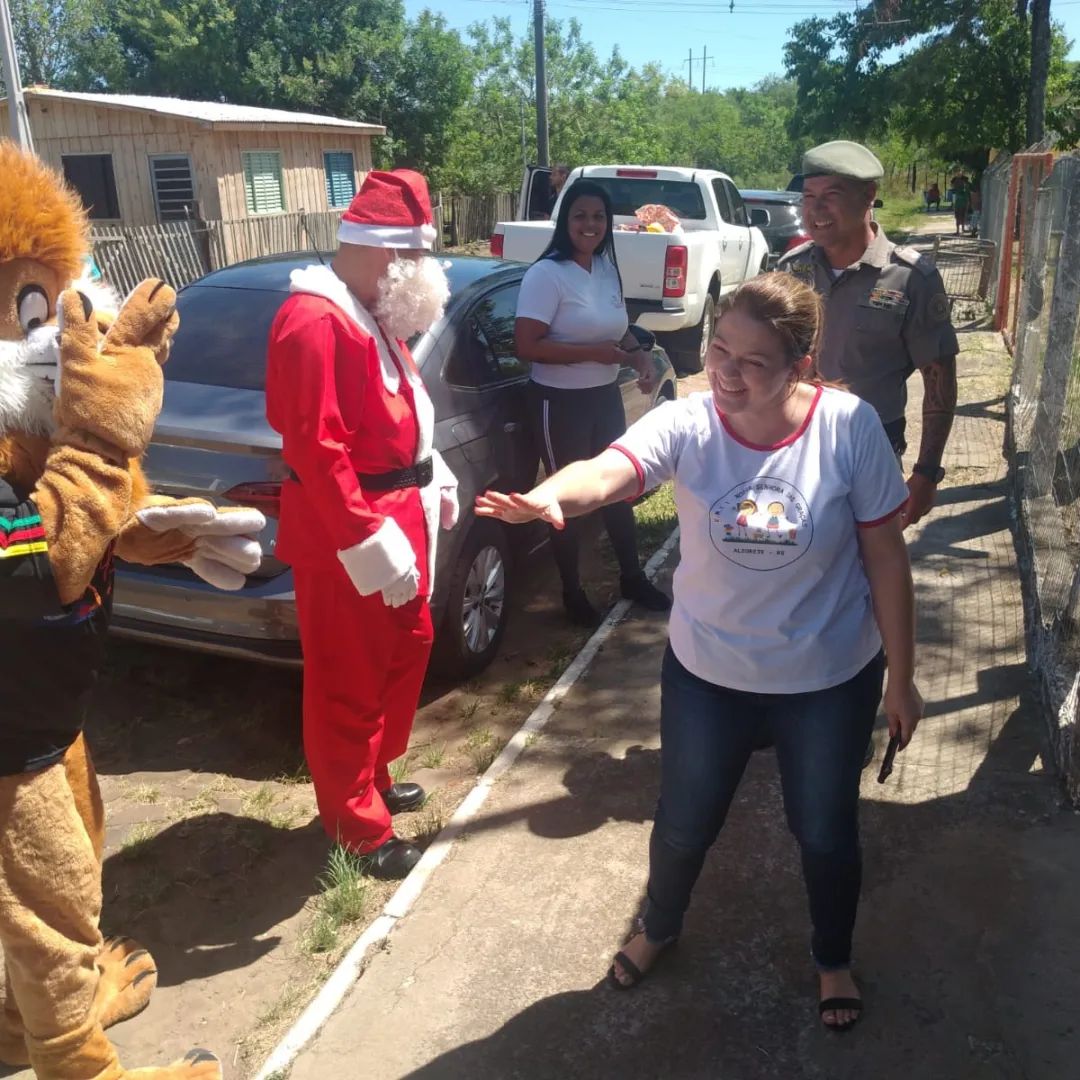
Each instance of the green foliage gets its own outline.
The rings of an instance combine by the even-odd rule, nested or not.
[[[940,158],[978,169],[985,166],[993,149],[1015,150],[1023,147],[1031,46],[1029,24],[1013,0],[894,0],[886,5],[868,5],[855,12],[805,20],[792,27],[785,49],[785,68],[797,84],[797,104],[788,127],[792,136],[821,141],[832,138],[885,139],[896,135]],[[1068,108],[1066,43],[1059,27],[1053,33],[1048,96]]]

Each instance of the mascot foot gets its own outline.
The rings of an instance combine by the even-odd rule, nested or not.
[[[134,1016],[145,1008],[157,983],[157,970],[152,955],[131,938],[118,936],[105,939],[97,961],[100,977],[95,1003],[99,1021],[104,1029]]]
[[[181,1059],[166,1067],[126,1069],[120,1064],[116,1050],[99,1024],[89,1018],[82,1026],[63,1035],[50,1039],[27,1038],[30,1055],[37,1080],[222,1080],[221,1065],[216,1056],[204,1049],[192,1049]]]
[[[219,1060],[214,1054],[207,1050],[198,1048],[190,1051],[180,1060],[167,1067],[161,1068],[141,1068],[124,1072],[122,1080],[222,1080],[222,1072]]]
[[[105,940],[96,962],[100,976],[95,1002],[95,1007],[101,1027],[106,1028],[135,1016],[146,1007],[157,982],[157,968],[152,956],[132,939],[125,937],[112,937]],[[6,1007],[0,1017],[0,1065],[22,1067],[31,1063],[25,1041],[21,1016],[12,1009]]]

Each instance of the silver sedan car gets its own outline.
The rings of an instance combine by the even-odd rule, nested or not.
[[[182,566],[144,567],[119,563],[114,598],[113,630],[123,636],[270,662],[298,664],[301,659],[291,571],[274,553],[278,499],[284,473],[280,437],[265,421],[265,354],[270,324],[288,293],[290,272],[319,258],[311,252],[252,261],[216,271],[182,289],[177,300],[181,323],[165,373],[165,402],[143,467],[160,494],[205,497],[215,502],[259,506],[268,516],[262,565],[239,592],[216,591]],[[410,345],[436,409],[435,444],[459,479],[462,512],[456,528],[440,535],[433,613],[436,629],[436,660],[444,669],[464,675],[481,670],[496,655],[508,618],[507,596],[520,558],[545,540],[542,528],[510,528],[490,519],[477,519],[471,509],[476,493],[487,489],[526,490],[537,476],[538,456],[526,432],[524,394],[529,365],[516,356],[513,331],[520,281],[527,267],[498,260],[457,256],[447,259],[452,295],[443,319]],[[629,422],[676,393],[676,378],[663,350],[654,346],[652,357],[661,378],[651,398],[639,393],[633,369],[621,370],[620,379]]]

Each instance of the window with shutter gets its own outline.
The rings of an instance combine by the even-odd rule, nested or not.
[[[328,205],[332,208],[343,208],[348,206],[356,192],[353,154],[349,152],[324,152],[324,160]]]
[[[246,202],[248,214],[266,214],[283,212],[285,208],[280,152],[275,151],[261,151],[257,152],[244,152],[243,157]]]
[[[150,158],[151,179],[159,222],[183,220],[190,214],[194,215],[196,211],[193,173],[190,158],[186,155],[155,155]]]

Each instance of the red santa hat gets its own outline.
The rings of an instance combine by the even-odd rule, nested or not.
[[[373,171],[368,173],[361,188],[342,217],[338,233],[338,242],[380,248],[417,249],[432,249],[436,238],[426,178],[413,170],[398,169],[389,172]]]

